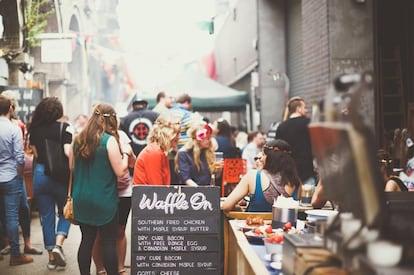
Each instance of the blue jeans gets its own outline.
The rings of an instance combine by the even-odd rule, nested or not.
[[[19,210],[19,220],[20,226],[22,230],[22,234],[24,238],[29,237],[30,237],[31,225],[31,211],[28,202],[27,197],[27,193],[25,183],[26,182],[22,181],[22,191],[21,202]]]
[[[27,197],[26,187],[24,181],[24,180],[21,181],[22,185],[22,193],[20,205],[19,210],[19,222],[22,232],[23,237],[25,238],[30,237],[31,219],[31,213],[28,202]],[[0,215],[0,225],[1,223],[0,235],[3,237],[7,237],[6,233],[7,231],[6,227],[6,223],[4,219],[5,217],[4,215]],[[4,205],[3,200],[0,200],[1,201],[0,208],[0,213],[4,213]]]
[[[20,256],[19,236],[19,232],[18,225],[19,225],[18,218],[19,209],[21,201],[22,191],[22,178],[17,176],[8,182],[0,182],[0,195],[2,199],[5,212],[5,222],[7,235],[9,239],[10,245],[10,254],[13,256]]]
[[[63,218],[63,208],[66,201],[67,193],[67,186],[57,182],[45,174],[45,168],[44,164],[36,163],[33,175],[33,189],[34,195],[38,204],[42,228],[45,250],[52,250],[56,244],[56,235],[63,235],[67,238],[70,226],[70,222]],[[56,226],[56,214],[55,210],[57,206],[57,214],[58,218],[57,229]]]

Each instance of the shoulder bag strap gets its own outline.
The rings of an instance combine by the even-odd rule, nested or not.
[[[59,138],[59,142],[62,146],[62,134],[63,126],[63,122],[60,122]]]
[[[72,187],[73,177],[74,163],[74,159],[75,157],[72,151],[73,157],[72,155],[72,160],[70,164],[69,171],[69,180],[68,189],[68,193],[67,197],[71,197]]]

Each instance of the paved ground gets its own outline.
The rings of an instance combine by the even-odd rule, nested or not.
[[[77,252],[81,237],[81,234],[78,226],[71,226],[68,239],[65,242],[63,247],[67,260],[67,265],[65,269],[48,271],[47,267],[48,259],[47,252],[44,250],[42,255],[33,255],[34,262],[20,266],[9,267],[9,256],[4,256],[4,260],[0,260],[0,275],[40,275],[51,274],[62,275],[66,274],[70,275],[79,274],[79,271],[77,261]],[[34,247],[44,249],[42,235],[38,212],[34,211],[32,215],[31,232],[31,242]],[[127,227],[128,244],[126,260],[126,264],[130,265],[130,222],[129,220]],[[95,275],[96,271],[93,263],[92,262],[91,274]],[[127,269],[128,274],[130,274],[130,269]],[[21,247],[23,241],[21,237]]]

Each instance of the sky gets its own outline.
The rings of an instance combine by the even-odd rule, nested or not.
[[[213,36],[208,34],[206,30],[200,30],[197,26],[197,22],[211,19],[214,15],[214,0],[119,0],[118,13],[121,31],[121,41],[126,57],[128,67],[135,82],[139,83],[140,88],[146,90],[154,89],[163,82],[175,78],[183,64],[212,52]]]

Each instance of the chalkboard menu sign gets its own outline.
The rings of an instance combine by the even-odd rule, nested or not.
[[[17,114],[19,118],[22,122],[27,123],[31,117],[31,116],[37,105],[43,97],[43,90],[27,88],[16,87],[10,86],[0,86],[0,95],[4,91],[9,90],[14,91],[18,96],[18,100],[19,108]]]
[[[220,211],[220,192],[219,187],[156,186],[134,186],[132,200],[132,211],[131,264],[132,274],[139,275],[161,275],[172,274],[176,275],[191,274],[222,274],[221,220]]]

